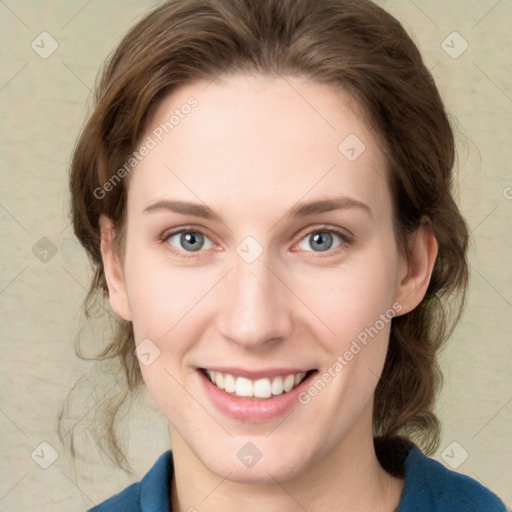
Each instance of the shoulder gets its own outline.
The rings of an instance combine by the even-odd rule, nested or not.
[[[406,512],[414,510],[430,511],[473,512],[506,512],[506,508],[503,502],[491,491],[475,480],[465,475],[449,470],[437,461],[426,456],[412,443],[404,465],[405,475],[405,482],[402,497],[397,512]]]
[[[110,498],[98,505],[88,510],[87,512],[138,512],[141,510],[140,505],[140,482],[136,482]]]
[[[172,476],[173,468],[172,453],[168,451],[161,455],[155,463],[139,482],[135,482],[117,494],[87,511],[88,512],[166,512],[170,511],[168,499],[168,493],[169,483]]]

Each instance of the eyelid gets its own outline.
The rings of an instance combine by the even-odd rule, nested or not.
[[[183,233],[195,233],[200,234],[205,237],[209,239],[214,245],[218,245],[207,232],[204,228],[195,226],[188,225],[190,226],[182,226],[182,227],[164,231],[160,238],[160,239],[172,253],[185,258],[194,258],[197,253],[205,252],[204,250],[194,251],[189,252],[184,250],[180,250],[172,246],[168,243],[168,239],[173,236]]]
[[[312,253],[318,256],[331,256],[353,242],[354,236],[349,230],[324,224],[306,228],[297,235],[301,238],[292,246],[294,247],[307,237],[315,233],[324,233],[326,232],[337,235],[341,240],[340,245],[333,249],[318,252],[312,251],[302,251]],[[192,252],[176,249],[167,242],[169,238],[175,235],[183,233],[197,233],[209,239],[213,244],[218,245],[207,232],[207,230],[201,227],[189,225],[166,231],[160,237],[161,241],[166,244],[169,250],[180,257],[189,258],[195,258],[197,253],[205,252],[204,250],[192,251]],[[300,252],[296,250],[292,252]]]
[[[305,228],[305,230],[300,232],[299,237],[299,241],[293,246],[295,247],[307,237],[315,233],[328,233],[336,235],[341,239],[341,244],[334,248],[324,251],[302,251],[305,252],[315,254],[315,257],[329,257],[338,253],[339,251],[344,249],[354,241],[354,235],[349,230],[325,224],[322,225],[318,225],[311,227]],[[296,250],[292,252],[300,252]]]

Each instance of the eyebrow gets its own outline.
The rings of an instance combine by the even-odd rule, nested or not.
[[[149,213],[157,211],[168,210],[176,213],[195,216],[207,219],[212,219],[216,216],[212,210],[206,206],[198,203],[195,203],[178,200],[160,200],[150,205],[143,210],[144,213]]]
[[[371,217],[373,217],[372,211],[368,205],[358,200],[345,196],[334,197],[316,200],[304,203],[299,203],[292,207],[286,215],[286,217],[305,217],[311,215],[324,213],[336,210],[342,210],[355,208],[364,211]],[[181,214],[194,216],[206,219],[220,218],[210,208],[202,204],[178,200],[167,199],[165,200],[160,200],[150,205],[143,210],[144,214],[159,211],[170,211]]]
[[[304,217],[310,215],[323,213],[336,210],[341,210],[354,208],[363,210],[373,218],[372,211],[368,205],[358,200],[345,196],[340,196],[338,197],[329,198],[303,203],[298,203],[291,209],[287,215],[289,217]]]

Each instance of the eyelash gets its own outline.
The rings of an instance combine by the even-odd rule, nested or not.
[[[341,243],[335,248],[317,253],[320,257],[324,257],[320,254],[326,253],[328,257],[338,253],[341,250],[343,250],[353,242],[353,238],[344,231],[325,225],[323,225],[307,232],[299,238],[299,243],[310,235],[317,233],[327,233],[336,235],[341,239]],[[174,254],[178,255],[180,257],[189,259],[193,258],[197,258],[197,254],[205,251],[200,250],[195,253],[176,249],[168,243],[169,238],[178,234],[185,233],[200,234],[208,238],[210,238],[205,232],[197,228],[184,226],[185,227],[172,231],[166,232],[160,237],[160,241]],[[307,252],[311,252],[315,253],[315,251],[305,251]]]

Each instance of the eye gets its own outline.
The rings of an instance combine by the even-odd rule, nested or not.
[[[347,235],[340,231],[332,228],[321,228],[313,231],[306,235],[297,246],[301,250],[309,252],[325,252],[347,245],[350,241]],[[313,247],[313,251],[309,250],[308,246]],[[338,242],[336,245],[336,238]]]
[[[203,233],[201,231],[189,229],[182,229],[179,231],[171,233],[164,236],[164,240],[175,249],[179,252],[197,252],[203,249],[208,249],[213,247],[213,242]]]
[[[203,249],[210,249],[214,247],[214,244],[207,235],[200,230],[191,228],[182,228],[179,230],[162,235],[162,241],[168,245],[170,250],[182,257],[194,257],[194,253],[199,253]],[[299,250],[310,252],[322,253],[332,251],[337,253],[336,249],[341,250],[351,243],[351,237],[347,234],[339,230],[325,226],[315,229],[302,238],[297,246]]]

